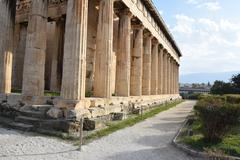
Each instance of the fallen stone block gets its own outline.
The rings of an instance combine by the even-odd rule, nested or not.
[[[105,127],[105,123],[104,125],[103,121],[96,119],[91,119],[85,118],[83,124],[83,130],[90,131],[98,129]]]
[[[117,121],[126,119],[126,114],[121,112],[119,113],[112,113],[112,119],[113,121]]]

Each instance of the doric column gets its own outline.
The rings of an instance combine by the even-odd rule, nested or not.
[[[174,60],[173,67],[173,94],[176,94],[176,63]]]
[[[65,21],[60,19],[56,21],[55,31],[54,36],[54,50],[52,54],[51,72],[50,89],[52,91],[60,91],[61,89],[61,77],[62,70],[60,66],[62,65],[62,61],[61,60],[63,56],[64,36],[65,25]]]
[[[167,77],[168,73],[168,55],[166,50],[164,50],[163,53],[164,53],[163,56],[163,94],[167,94],[167,87],[168,75]]]
[[[132,45],[133,45],[132,49],[131,60],[131,78],[130,95],[133,96],[141,96],[142,94],[142,66],[143,48],[143,29],[144,29],[142,25],[136,25],[134,26],[133,27],[133,41]]]
[[[104,98],[110,98],[111,96],[111,68],[112,64],[113,48],[113,18],[114,10],[113,12],[114,5],[113,7],[114,1],[112,0],[100,0],[99,12],[98,23],[97,31],[96,52],[96,62],[95,66],[94,85],[94,96]]]
[[[170,66],[171,58],[169,54],[168,53],[167,64],[167,94],[170,94],[170,77],[171,79],[170,73],[171,67]]]
[[[158,46],[159,44],[157,40],[153,40],[152,56],[151,57],[151,94],[153,95],[157,95],[158,93]]]
[[[143,67],[142,90],[142,94],[145,95],[150,95],[151,93],[151,60],[152,44],[152,35],[149,33],[145,39],[144,49],[143,58]]]
[[[171,84],[170,89],[170,93],[173,94],[173,82],[174,84],[173,77],[173,65],[174,61],[172,57],[171,60],[171,65],[170,63],[171,67],[171,74],[170,72],[171,76],[171,79],[170,84],[171,82],[170,86]]]
[[[25,96],[43,96],[44,92],[44,81],[45,61],[46,51],[47,29],[47,13],[48,1],[44,0],[34,0],[31,4],[29,16],[27,32],[26,45],[26,51],[24,60],[23,81],[23,85],[22,94]]]
[[[17,88],[15,89],[20,89],[22,88],[23,72],[24,61],[26,44],[27,29],[27,25],[26,23],[22,23],[20,24],[15,24],[15,37],[14,46],[15,46],[13,58],[13,68],[12,83],[12,87]]]
[[[175,64],[175,94],[177,94],[177,84],[178,86],[177,78],[178,74],[177,76],[177,61]]]
[[[163,48],[161,45],[159,49],[158,60],[158,93],[159,95],[163,94],[163,86],[164,88],[163,83],[163,77],[164,79],[163,72],[163,65],[164,67],[163,60]]]
[[[117,60],[116,75],[116,95],[119,96],[123,96],[127,97],[130,96],[130,79],[131,59],[131,19],[132,15],[130,11],[129,10],[125,10],[121,12],[120,13],[119,26],[118,39],[119,37],[118,42]]]
[[[179,64],[177,64],[177,94],[179,94]]]
[[[87,31],[88,9],[88,0],[68,0],[67,8],[66,27],[65,39],[64,48],[63,73],[62,80],[61,97],[65,99],[76,100],[85,99],[85,89],[86,67],[86,58],[87,36]]]
[[[0,93],[9,93],[11,92],[11,88],[12,68],[12,63],[13,45],[14,29],[15,15],[15,11],[16,1],[14,0],[8,1],[4,0],[0,0],[0,49]]]

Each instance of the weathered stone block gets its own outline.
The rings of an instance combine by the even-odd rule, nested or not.
[[[52,107],[47,113],[47,116],[53,119],[56,119],[63,118],[63,111],[60,109],[56,107]]]
[[[112,113],[112,120],[115,121],[126,119],[126,114],[121,112],[117,113]]]
[[[11,106],[15,106],[19,104],[22,100],[22,96],[21,95],[13,94],[9,94],[7,97],[7,103]]]
[[[6,94],[0,94],[0,103],[5,102],[6,102],[7,98]]]
[[[99,129],[104,127],[105,125],[101,120],[93,119],[84,119],[83,128],[83,130],[89,131]]]
[[[104,108],[96,107],[92,108],[89,109],[89,110],[91,114],[91,118],[94,118],[106,115],[106,112]]]

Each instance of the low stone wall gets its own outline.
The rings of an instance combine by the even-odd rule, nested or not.
[[[121,120],[125,118],[129,114],[139,114],[156,106],[162,104],[166,103],[170,101],[176,100],[182,98],[178,95],[170,95],[152,96],[130,97],[114,97],[110,99],[94,98],[86,98],[85,100],[75,103],[70,103],[64,102],[65,105],[62,105],[63,103],[61,99],[56,97],[42,97],[41,99],[37,98],[40,105],[33,104],[26,102],[20,94],[9,94],[7,95],[0,95],[0,116],[8,117],[14,121],[19,123],[23,123],[29,125],[26,127],[30,130],[33,128],[40,128],[57,130],[65,132],[75,132],[79,131],[79,122],[81,118],[84,118],[84,126],[85,130],[92,130],[103,127],[101,122],[105,121],[103,122],[114,120]]]

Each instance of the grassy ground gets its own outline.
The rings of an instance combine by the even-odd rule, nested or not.
[[[101,130],[89,135],[85,137],[84,138],[84,143],[87,143],[91,141],[102,137],[108,135],[121,129],[123,129],[127,127],[133,126],[133,125],[142,121],[146,119],[154,116],[159,113],[167,110],[174,107],[184,101],[180,100],[178,101],[177,101],[170,103],[158,106],[151,110],[145,113],[143,113],[143,115],[134,116],[125,120],[117,122],[118,123],[114,122],[107,124],[107,128]]]
[[[190,136],[183,137],[182,140],[183,142],[192,147],[200,151],[204,151],[210,153],[223,154],[240,157],[240,126],[236,127],[231,129],[227,135],[221,141],[214,143],[210,143],[203,140],[203,135],[201,132],[201,122],[197,120],[198,121],[195,121],[191,127],[194,133],[194,135],[190,137]]]
[[[61,95],[60,94],[59,92],[45,91],[44,92],[44,96],[52,97],[56,97]],[[12,89],[12,91],[10,92],[17,94],[21,94],[22,90],[20,89]]]

